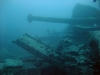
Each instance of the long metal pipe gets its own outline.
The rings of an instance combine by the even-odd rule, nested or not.
[[[27,18],[27,19],[30,24],[33,20],[36,21],[50,22],[57,23],[63,23],[76,24],[100,24],[100,19],[96,18],[97,17],[84,18],[60,18],[46,17],[36,16],[32,16],[32,14],[29,14]]]

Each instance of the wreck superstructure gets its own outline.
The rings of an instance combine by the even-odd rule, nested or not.
[[[99,75],[100,71],[100,50],[100,19],[98,16],[96,17],[93,16],[85,18],[74,16],[71,18],[56,18],[48,17],[32,16],[32,14],[29,14],[27,20],[29,21],[27,22],[38,21],[48,22],[59,23],[67,23],[69,24],[69,28],[67,32],[66,31],[67,35],[64,38],[60,39],[57,45],[48,45],[43,43],[39,38],[35,38],[32,36],[26,33],[17,39],[13,41],[12,42],[25,50],[33,55],[34,55],[35,58],[26,59],[26,57],[23,61],[23,59],[7,59],[4,61],[0,61],[0,75],[8,75],[6,74],[13,75],[48,75],[48,74],[52,75],[56,75],[58,73],[61,75]],[[96,25],[96,26],[94,25],[95,23]],[[51,39],[53,38],[51,37],[50,37]],[[54,42],[56,41],[54,40],[53,40]],[[55,73],[56,70],[56,74]],[[51,67],[48,67],[49,66]]]

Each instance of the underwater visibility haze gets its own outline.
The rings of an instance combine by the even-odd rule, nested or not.
[[[83,45],[84,41],[82,41],[87,39],[87,36],[89,36],[86,31],[90,30],[94,27],[87,27],[88,25],[95,26],[100,26],[100,22],[94,20],[97,19],[96,17],[95,19],[95,13],[99,11],[99,19],[100,17],[100,9],[98,3],[99,2],[93,2],[93,0],[0,0],[0,60],[11,59],[22,59],[37,58],[32,54],[25,50],[23,50],[27,48],[22,48],[15,44],[16,42],[15,43],[11,42],[21,37],[24,33],[28,38],[31,37],[31,36],[38,40],[38,42],[42,42],[47,45],[49,45],[48,48],[53,48],[54,52],[56,52],[59,56],[60,54],[62,55],[60,59],[58,55],[58,58],[55,57],[55,59],[63,61],[68,60],[68,61],[71,60],[76,63],[76,59],[75,61],[73,57],[76,56],[77,60],[82,59],[85,59],[85,57],[83,58],[79,58],[77,57],[81,56],[88,55],[87,47],[89,49],[87,46],[88,41],[85,41],[85,45],[84,43]],[[55,23],[52,22],[53,21],[52,18],[61,19],[59,20],[68,18],[68,20],[72,18],[79,18],[78,20],[76,24],[62,23],[57,22]],[[44,71],[47,71],[52,69],[51,66],[47,68],[42,70],[42,74],[40,75],[52,75],[55,70],[57,71],[61,71],[60,74],[54,74],[55,75],[64,75],[66,74],[62,71],[58,69],[57,69],[53,66],[54,67],[53,69],[54,71],[51,74],[51,71],[47,73],[44,74]],[[86,17],[92,17],[94,18],[90,18],[93,20],[91,23],[89,23],[90,21],[88,23],[84,24],[82,23],[83,21],[83,19],[82,19],[82,22],[78,22],[80,21],[79,19],[84,18],[88,18]],[[39,20],[35,20],[33,19],[31,23],[28,20],[28,15],[31,14],[34,18],[34,16],[43,17],[38,19],[41,19]],[[72,72],[76,74],[74,74],[70,73],[69,69],[67,69],[67,74],[70,75],[76,75],[78,74],[77,72],[78,68],[76,68],[76,69],[77,70]],[[64,53],[66,56],[67,52],[69,54],[68,58],[69,58],[71,54],[73,56],[69,59],[68,59],[65,57],[63,57]],[[49,19],[51,22],[39,21],[44,19],[46,18],[46,20],[51,17],[51,20]],[[82,53],[82,49],[86,49],[87,51],[83,52],[83,54],[84,55],[78,55]],[[80,74],[81,75],[90,75],[92,73],[88,74],[86,73],[85,69],[84,71],[86,74]],[[77,52],[79,47],[80,48],[79,51],[80,53],[75,52],[74,50],[75,48]],[[80,27],[82,26],[86,26],[86,28],[84,32],[81,30],[84,30],[85,27]],[[69,49],[70,50],[73,52],[68,52]],[[100,30],[100,28],[98,27],[97,30]],[[28,74],[31,75],[37,75],[35,74]],[[96,22],[98,23],[95,25],[94,23]],[[75,67],[74,66],[72,70],[74,70]],[[80,64],[75,64],[75,66],[78,65]],[[52,53],[50,56],[51,56],[52,59]],[[78,42],[76,45],[76,41]],[[31,16],[30,20],[32,18]],[[88,21],[84,21],[85,22],[87,22]],[[74,36],[74,37],[71,36],[75,35]],[[68,38],[65,37],[69,36],[68,37]],[[79,36],[79,38],[76,37]],[[71,62],[66,63],[67,64]],[[73,32],[72,30],[73,27]],[[74,43],[71,42],[73,41]],[[84,54],[85,53],[87,53],[87,54]],[[80,61],[83,62],[82,60]],[[98,15],[97,13],[96,15]],[[37,17],[35,18],[37,19]],[[95,27],[94,29],[96,29]],[[18,42],[17,44],[19,44]],[[66,50],[67,48],[68,50]],[[45,54],[44,52],[43,54]],[[49,64],[51,64],[50,62]],[[81,63],[80,65],[82,65]],[[23,75],[25,75],[24,73]],[[83,36],[84,35],[86,36]],[[86,56],[87,57],[89,56]]]

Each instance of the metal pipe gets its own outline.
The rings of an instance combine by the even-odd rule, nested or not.
[[[50,22],[55,23],[63,23],[76,24],[98,24],[99,23],[100,25],[100,19],[94,17],[86,18],[60,18],[46,17],[36,16],[32,16],[32,14],[29,14],[27,18],[27,19],[30,24],[33,20],[36,21]]]

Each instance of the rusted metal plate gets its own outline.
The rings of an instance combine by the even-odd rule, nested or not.
[[[44,57],[48,57],[48,56],[52,50],[50,47],[41,42],[41,41],[34,38],[27,34],[24,34],[23,36],[19,38],[15,41],[13,41],[13,42],[26,50],[34,55],[35,55],[40,57],[40,55],[42,59]]]

